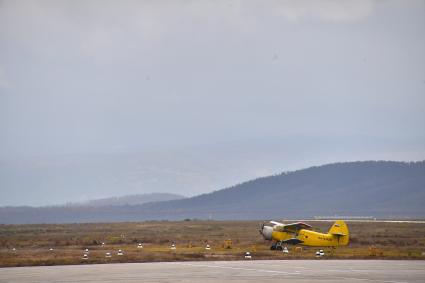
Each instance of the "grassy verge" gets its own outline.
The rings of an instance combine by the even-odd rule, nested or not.
[[[290,246],[288,255],[278,251],[270,251],[270,242],[264,241],[258,231],[259,221],[192,221],[170,222],[161,222],[84,224],[42,225],[0,225],[0,266],[62,265],[67,264],[80,264],[122,262],[180,261],[191,260],[242,260],[246,251],[250,251],[254,259],[313,259],[318,248],[304,247],[299,252]],[[351,241],[349,247],[325,248],[325,258],[361,259],[368,258],[403,259],[425,259],[425,224],[403,223],[349,223]],[[327,231],[331,223],[327,222],[313,222],[314,226],[321,231]],[[227,239],[232,239],[232,249],[223,248],[223,241]],[[87,259],[82,258],[83,252],[87,247],[90,251]],[[176,243],[176,250],[169,249],[172,243]],[[118,248],[124,251],[124,255],[117,255]],[[136,248],[138,243],[143,243],[143,249]],[[206,243],[211,246],[211,250],[205,250]],[[104,257],[107,252],[112,253],[110,258]]]

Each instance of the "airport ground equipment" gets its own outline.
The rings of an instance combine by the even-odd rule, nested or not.
[[[232,247],[233,243],[231,239],[226,239],[223,244],[223,248],[228,249],[232,249]]]

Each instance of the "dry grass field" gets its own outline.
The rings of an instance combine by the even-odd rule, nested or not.
[[[318,248],[302,247],[301,251],[289,246],[289,254],[269,250],[271,243],[264,240],[258,231],[259,221],[182,221],[178,222],[156,221],[154,222],[127,223],[75,224],[49,225],[0,225],[0,266],[52,265],[121,262],[177,261],[188,260],[234,260],[243,259],[245,251],[250,251],[254,259],[303,259],[314,258]],[[370,223],[348,222],[351,235],[350,246],[324,249],[326,258],[351,258],[425,259],[425,224],[405,223],[390,223],[374,222]],[[315,228],[321,231],[327,231],[331,224],[330,222],[311,222]],[[225,239],[232,239],[232,249],[227,249],[223,245]],[[89,249],[88,259],[82,259],[85,248]],[[124,251],[124,255],[117,255],[118,248]],[[173,242],[176,246],[175,250],[169,249]],[[143,248],[137,248],[137,243],[143,243]],[[105,257],[106,252],[113,254],[110,258]],[[204,249],[207,244],[211,246],[210,250]]]

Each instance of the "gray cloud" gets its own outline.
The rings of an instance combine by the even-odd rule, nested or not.
[[[145,192],[168,188],[172,191],[192,194],[216,188],[265,173],[332,161],[382,158],[407,160],[424,158],[425,118],[425,28],[424,1],[401,1],[270,1],[265,4],[261,1],[117,1],[0,1],[0,156],[5,168],[17,168],[7,162],[36,157],[39,162],[47,162],[52,169],[58,156],[80,156],[81,160],[87,160],[87,155],[134,154],[138,156],[149,155],[149,162],[143,162],[153,180],[168,180],[162,186],[154,182],[141,186]],[[9,176],[17,176],[0,184],[19,190],[17,177],[40,171],[16,170]],[[103,190],[92,185],[86,187],[87,197],[101,195]],[[287,157],[289,152],[309,152],[300,162],[295,156]],[[193,148],[199,153],[186,162],[184,155]],[[227,162],[240,170],[226,176]],[[168,152],[174,157],[168,168],[163,162]],[[49,176],[41,174],[40,184],[49,184]],[[246,149],[231,158],[231,153],[239,146]],[[165,167],[153,174],[148,165]],[[221,151],[226,153],[220,160],[212,158]],[[300,148],[296,140],[300,135],[305,141]],[[10,194],[4,190],[3,199],[11,198]],[[66,184],[69,176],[64,175],[61,184]],[[80,186],[88,184],[82,176]],[[120,161],[126,169],[128,161]],[[242,166],[249,159],[252,165]],[[255,140],[255,146],[245,146]],[[286,150],[276,145],[282,142]],[[211,165],[199,160],[211,160]]]

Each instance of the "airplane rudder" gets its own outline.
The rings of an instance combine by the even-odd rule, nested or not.
[[[340,238],[340,244],[343,245],[348,245],[349,241],[349,230],[347,224],[342,220],[337,220],[330,229],[329,232],[329,233],[334,234],[341,234],[345,236],[339,236]]]

